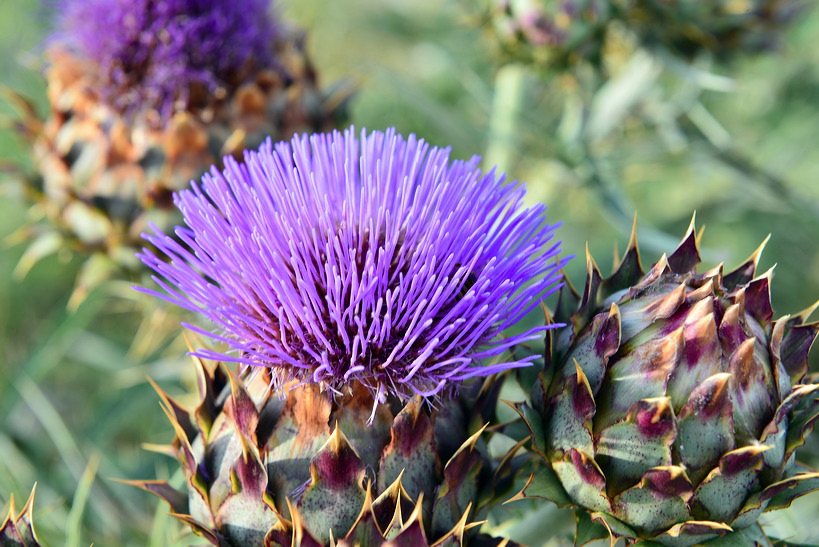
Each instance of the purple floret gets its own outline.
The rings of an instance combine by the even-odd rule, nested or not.
[[[252,69],[272,67],[274,54],[272,44],[277,31],[276,24],[269,15],[270,0],[63,0],[61,29],[53,38],[81,58],[89,60],[96,70],[103,99],[119,111],[128,115],[154,108],[165,118],[175,110],[187,108],[192,93],[202,92],[211,94],[222,88],[228,91],[240,83]]]
[[[382,402],[389,393],[404,398],[418,394],[428,398],[455,390],[460,381],[528,364],[534,357],[516,360],[505,351],[518,343],[540,337],[549,324],[504,338],[500,336],[557,288],[558,274],[566,259],[558,258],[559,242],[552,241],[556,225],[546,224],[545,205],[523,206],[524,187],[478,169],[479,158],[449,162],[449,150],[432,147],[412,134],[406,139],[394,132],[347,132],[295,137],[291,142],[265,143],[258,152],[247,152],[243,163],[227,158],[224,173],[214,168],[197,185],[176,194],[175,201],[187,223],[172,238],[154,228],[155,235],[144,236],[159,252],[145,251],[139,257],[159,275],[153,277],[165,293],[142,289],[209,318],[221,328],[218,336],[190,325],[186,327],[227,343],[233,349],[226,355],[202,348],[196,355],[271,368],[279,385],[293,379],[319,383],[338,393],[355,380],[365,386]]]

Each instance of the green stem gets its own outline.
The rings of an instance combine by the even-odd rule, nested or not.
[[[101,453],[95,452],[91,456],[79,480],[70,511],[67,516],[66,529],[66,538],[65,545],[68,547],[80,547],[83,527],[83,514],[89,499],[91,492],[92,485],[96,476],[101,459]]]
[[[493,100],[489,123],[488,140],[485,158],[485,166],[497,166],[501,172],[509,172],[516,151],[518,135],[517,129],[519,117],[524,96],[526,71],[521,65],[511,64],[500,68],[496,74]]]

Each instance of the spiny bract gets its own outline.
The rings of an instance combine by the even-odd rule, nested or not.
[[[755,270],[761,248],[736,270],[724,274],[721,265],[702,274],[695,271],[700,259],[693,225],[676,252],[659,260],[645,276],[641,269],[635,236],[613,276],[603,280],[590,255],[585,289],[581,298],[564,284],[555,315],[571,327],[556,332],[546,352],[546,365],[531,393],[533,408],[520,406],[535,439],[534,448],[546,464],[522,493],[540,491],[548,484],[558,505],[578,505],[606,527],[598,530],[635,541],[643,539],[671,546],[691,546],[730,534],[743,545],[767,539],[756,522],[761,512],[788,506],[793,499],[819,487],[819,475],[794,464],[794,453],[819,415],[819,384],[803,384],[808,367],[808,351],[819,330],[819,323],[804,324],[808,312],[774,321],[769,292],[770,272],[757,276]]]
[[[31,242],[17,272],[23,273],[45,254],[68,248],[90,256],[78,281],[77,304],[87,289],[106,278],[140,270],[134,254],[143,244],[140,235],[151,221],[167,229],[179,222],[170,196],[226,156],[239,156],[246,147],[257,147],[267,137],[286,139],[298,132],[330,130],[340,122],[349,93],[339,90],[324,94],[318,87],[317,75],[306,54],[304,33],[269,15],[266,1],[256,0],[164,0],[157,2],[136,1],[64,0],[61,25],[47,45],[47,94],[50,110],[44,121],[23,97],[15,97],[23,116],[17,128],[33,149],[34,173],[21,176],[38,217],[46,220],[25,228],[20,236]]]
[[[9,502],[9,509],[7,515],[0,525],[0,546],[7,547],[41,547],[34,528],[33,519],[33,513],[34,499],[36,488],[36,483],[25,505],[18,514],[16,512],[13,494]]]
[[[315,383],[289,387],[284,400],[269,389],[267,374],[244,375],[247,384],[222,365],[199,361],[198,366],[201,398],[196,409],[189,413],[160,390],[165,409],[178,434],[170,453],[179,457],[189,486],[186,494],[161,481],[129,481],[167,500],[177,518],[215,545],[233,546],[404,545],[413,546],[514,545],[478,534],[479,519],[509,486],[507,477],[488,459],[481,433],[495,406],[500,383],[476,384],[434,413],[418,398],[405,405],[393,398],[379,406],[371,425],[366,425],[373,401],[368,390],[354,385],[347,396],[330,400]]]

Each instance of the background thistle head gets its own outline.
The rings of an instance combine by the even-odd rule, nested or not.
[[[63,0],[60,28],[53,38],[78,57],[87,61],[99,79],[99,92],[108,104],[121,112],[132,114],[156,108],[165,118],[175,110],[201,107],[210,94],[231,92],[256,71],[274,66],[272,44],[278,28],[270,13],[268,0],[245,0],[238,2],[203,0]]]
[[[25,115],[16,128],[29,145],[33,171],[19,173],[27,197],[33,202],[32,218],[47,220],[24,226],[20,239],[33,240],[17,269],[22,276],[45,254],[70,248],[92,258],[80,273],[70,307],[75,308],[93,288],[108,279],[140,273],[142,265],[133,255],[143,245],[140,235],[151,221],[167,229],[179,222],[171,195],[227,156],[241,157],[242,150],[258,147],[266,138],[286,139],[299,132],[325,131],[337,126],[345,116],[350,90],[342,85],[325,94],[319,87],[317,73],[306,52],[306,31],[272,17],[269,0],[215,1],[211,0],[111,1],[59,0],[58,28],[47,41],[45,80],[49,111],[43,119],[29,100],[14,95]]]
[[[504,60],[557,68],[563,70],[583,62],[590,62],[593,66],[600,63],[604,45],[606,28],[611,18],[610,3],[597,0],[562,0],[558,1],[518,0],[488,0],[477,4],[476,10],[484,10],[482,18],[485,28],[491,32],[490,40],[501,53]]]
[[[781,49],[785,32],[810,6],[808,2],[775,0],[729,1],[702,2],[697,0],[484,0],[480,2],[464,2],[477,16],[477,23],[489,31],[489,42],[499,51],[503,62],[517,62],[543,69],[572,70],[585,63],[598,68],[622,63],[621,55],[637,45],[690,61],[703,56],[729,61],[739,54],[754,54]]]
[[[448,149],[435,148],[412,135],[405,138],[392,131],[355,134],[348,132],[299,137],[246,154],[244,164],[229,160],[224,171],[213,170],[191,189],[177,193],[175,200],[188,226],[176,230],[177,240],[158,231],[146,238],[159,252],[145,251],[140,258],[157,273],[156,281],[165,291],[160,297],[206,316],[223,331],[214,337],[227,342],[232,350],[229,360],[272,368],[279,384],[293,379],[318,383],[337,393],[354,381],[363,384],[382,402],[387,395],[431,397],[454,389],[459,381],[527,364],[532,358],[505,361],[502,356],[510,346],[539,336],[545,325],[501,340],[500,333],[518,321],[554,289],[564,260],[557,258],[560,244],[553,241],[554,226],[545,222],[545,206],[523,207],[524,188],[477,168],[479,158],[450,162]],[[202,349],[200,356],[226,358]]]
[[[754,54],[779,49],[782,45],[785,31],[803,15],[811,5],[807,2],[788,0],[752,0],[741,2],[725,0],[713,2],[699,2],[695,0],[677,0],[670,2],[651,0],[616,1],[623,21],[647,47],[663,47],[688,60],[706,53],[724,61],[732,59],[738,54]]]

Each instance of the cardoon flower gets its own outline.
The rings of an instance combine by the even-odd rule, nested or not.
[[[260,145],[267,136],[283,140],[298,132],[330,130],[339,122],[346,97],[343,92],[328,96],[319,91],[316,73],[306,55],[304,34],[272,16],[268,0],[61,0],[58,28],[48,42],[47,92],[51,109],[47,121],[38,120],[34,107],[22,106],[29,113],[20,125],[33,150],[33,163],[37,172],[28,179],[32,200],[50,222],[31,228],[43,240],[33,244],[22,262],[24,269],[34,263],[44,249],[72,248],[91,256],[78,285],[97,285],[101,277],[140,268],[133,255],[142,244],[140,236],[151,220],[167,229],[179,222],[170,196],[227,155],[240,156],[243,149]]]
[[[217,545],[310,544],[379,545],[388,541],[412,546],[462,544],[475,538],[478,530],[468,522],[482,519],[489,507],[507,498],[512,479],[488,457],[481,432],[494,415],[500,384],[494,377],[465,384],[467,379],[526,365],[533,357],[504,357],[512,346],[539,337],[547,327],[534,328],[501,338],[501,332],[515,324],[554,289],[561,265],[553,225],[546,224],[543,205],[525,208],[523,187],[477,169],[478,159],[450,162],[448,149],[434,148],[412,135],[406,139],[393,131],[365,133],[347,132],[298,137],[245,154],[244,163],[232,159],[174,198],[187,223],[172,237],[157,229],[147,238],[157,251],[145,250],[140,258],[157,273],[160,297],[203,315],[217,325],[218,333],[188,325],[227,344],[226,353],[198,348],[201,402],[191,417],[161,391],[165,406],[178,434],[174,447],[188,479],[188,496],[156,481],[134,483],[166,499],[177,516]],[[238,378],[226,367],[208,365],[209,358],[245,364]]]
[[[159,256],[147,250],[140,258],[160,275],[155,279],[166,292],[164,298],[189,310],[199,312],[219,326],[223,334],[213,335],[233,348],[227,355],[199,349],[197,355],[272,368],[277,385],[295,379],[316,383],[341,393],[349,383],[361,382],[382,402],[387,394],[430,397],[453,388],[460,381],[525,365],[531,358],[504,360],[501,356],[513,345],[539,337],[545,325],[501,339],[500,333],[517,322],[554,288],[562,262],[556,258],[559,244],[550,244],[555,226],[545,224],[544,205],[523,208],[524,187],[503,183],[503,176],[477,170],[479,158],[449,162],[449,150],[433,147],[411,135],[407,140],[393,131],[362,133],[360,140],[349,130],[342,134],[302,136],[246,154],[244,164],[228,158],[224,172],[214,169],[198,184],[174,197],[187,225],[170,237],[159,231],[146,239],[160,251]]]

